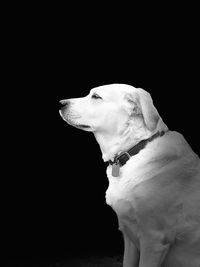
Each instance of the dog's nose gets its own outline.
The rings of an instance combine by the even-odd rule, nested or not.
[[[70,101],[68,100],[62,100],[60,101],[59,101],[61,105],[61,109],[62,111],[67,109],[70,103]]]
[[[59,101],[62,106],[64,105],[68,105],[69,104],[69,100],[61,100]]]
[[[70,102],[69,100],[61,100],[59,101],[61,105],[60,111],[59,111],[61,115],[62,116],[66,111],[69,106]]]

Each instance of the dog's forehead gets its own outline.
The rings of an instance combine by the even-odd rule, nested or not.
[[[110,85],[105,85],[97,87],[94,88],[90,90],[90,94],[95,93],[97,93],[105,96],[106,97],[118,98],[125,95],[125,94],[129,93],[133,94],[137,92],[138,89],[130,85],[124,84],[108,84]]]

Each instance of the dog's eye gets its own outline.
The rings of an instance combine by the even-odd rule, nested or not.
[[[98,95],[99,94],[94,93],[91,97],[94,99],[101,99],[103,98]]]

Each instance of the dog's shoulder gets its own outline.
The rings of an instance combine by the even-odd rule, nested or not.
[[[177,198],[177,192],[190,195],[192,191],[194,195],[197,190],[199,193],[200,187],[200,160],[197,154],[195,154],[185,139],[180,133],[174,132],[169,132],[166,136],[155,141],[149,149],[148,156],[151,150],[152,157],[147,159],[144,166],[143,171],[144,175],[143,179],[138,179],[138,183],[134,185],[134,195],[136,199],[142,199],[146,202],[153,206],[155,206],[150,202],[154,201],[158,205],[162,202],[157,199],[169,199],[170,201]],[[153,152],[153,148],[157,148],[154,154]],[[171,194],[171,198],[167,197]],[[144,172],[145,168],[147,172]],[[131,180],[129,178],[129,183]]]

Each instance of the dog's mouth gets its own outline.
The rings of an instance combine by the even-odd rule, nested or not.
[[[75,127],[82,129],[88,129],[88,130],[92,128],[88,125],[82,124],[74,124]]]
[[[93,129],[88,125],[84,124],[73,124],[73,126],[79,129],[87,131],[87,130],[90,131]]]
[[[64,115],[63,115],[61,111],[59,111],[62,118],[69,124],[79,129],[85,130],[92,131],[92,127],[88,125],[84,124],[82,124],[78,123],[73,120],[72,119],[71,117]],[[81,117],[74,116],[72,117],[76,119]]]

